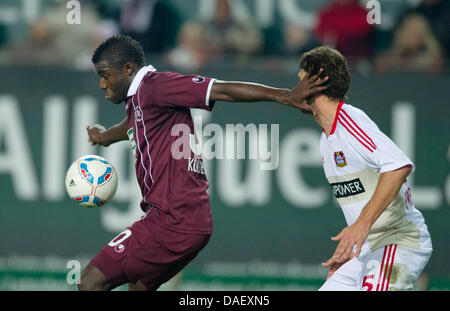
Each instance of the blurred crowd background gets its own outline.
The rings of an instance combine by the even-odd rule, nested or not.
[[[369,24],[366,18],[372,9],[367,7],[368,0],[212,0],[81,0],[81,23],[77,25],[67,25],[67,0],[0,0],[0,64],[34,64],[70,66],[80,70],[91,70],[90,57],[96,46],[107,37],[116,34],[129,34],[142,43],[150,64],[155,57],[177,71],[197,71],[209,66],[226,66],[230,62],[238,62],[243,66],[255,65],[273,69],[298,68],[290,64],[297,61],[300,54],[316,46],[325,44],[336,47],[348,58],[351,69],[364,73],[396,71],[414,71],[434,73],[448,72],[448,57],[450,50],[450,0],[378,0],[381,11],[378,24]]]

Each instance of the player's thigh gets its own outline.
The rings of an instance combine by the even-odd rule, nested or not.
[[[390,277],[389,286],[388,290],[412,290],[413,288],[414,282],[418,279],[424,268],[428,262],[431,255],[431,250],[417,250],[409,248],[398,246],[397,254],[394,261]]]
[[[414,283],[417,279],[430,258],[431,250],[417,250],[400,246],[395,244],[391,244],[383,247],[369,254],[365,264],[362,279],[362,290],[371,291],[406,290],[411,290]]]
[[[363,290],[381,291],[396,290],[411,290],[415,281],[416,281],[429,259],[431,254],[431,250],[417,250],[393,244],[392,245],[388,245],[376,251],[377,256],[368,263],[373,263],[368,267],[372,269],[365,273],[363,283],[365,278],[367,286]],[[373,281],[371,286],[369,280]]]
[[[109,282],[111,287],[114,288],[123,284],[130,282],[129,278],[123,268],[124,265],[132,254],[136,244],[136,232],[133,225],[120,233],[101,249],[99,253],[89,263],[102,273]]]
[[[359,282],[361,275],[361,263],[356,256],[347,262],[334,272],[332,276],[319,288],[319,291],[356,291],[360,290]]]
[[[146,277],[140,279],[141,283],[145,285],[148,290],[157,290],[161,285],[175,277],[178,274],[191,262],[206,245],[210,238],[210,234],[200,235],[179,234],[185,239],[184,247],[189,246],[183,251],[174,251],[174,249],[164,248],[164,252],[160,258],[164,258],[167,262],[163,265],[160,264],[152,265],[146,262],[148,274]],[[137,268],[143,263],[140,261],[138,262],[133,262],[133,267]],[[167,261],[167,257],[172,260]]]

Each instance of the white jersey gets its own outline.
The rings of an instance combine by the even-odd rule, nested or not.
[[[320,152],[326,177],[329,182],[333,193],[343,211],[347,224],[351,225],[357,220],[362,210],[373,195],[381,173],[395,170],[408,165],[412,166],[411,174],[414,170],[414,166],[410,159],[392,142],[362,110],[341,102],[338,106],[332,129],[328,138],[323,131],[320,142]],[[432,248],[430,236],[422,214],[415,208],[411,198],[411,190],[406,178],[397,196],[373,224],[363,247],[369,246],[371,251],[393,244],[420,250]]]

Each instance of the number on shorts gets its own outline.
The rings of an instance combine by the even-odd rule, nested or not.
[[[375,275],[367,275],[363,277],[363,281],[362,285],[363,289],[365,287],[367,287],[367,291],[372,291],[373,286],[372,281],[370,282],[367,281],[369,280],[373,280],[374,276]]]
[[[114,247],[119,244],[121,243],[129,237],[131,236],[132,232],[131,230],[127,229],[117,235],[112,241],[108,243],[109,246]]]

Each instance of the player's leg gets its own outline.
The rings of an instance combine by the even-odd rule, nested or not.
[[[366,263],[363,268],[362,278],[361,280],[362,286],[361,290],[366,291],[385,291],[389,286],[389,277],[391,268],[394,262],[397,255],[397,251],[398,245],[387,245],[372,252],[367,255],[368,259]]]
[[[337,270],[325,283],[319,290],[341,291],[348,290],[379,291],[396,290],[411,290],[415,281],[416,281],[431,256],[431,250],[417,250],[403,247],[395,244],[390,244],[373,251],[368,251],[365,255],[354,258]]]
[[[81,290],[111,290],[130,281],[123,269],[123,266],[132,252],[134,245],[134,234],[133,227],[129,227],[118,235],[101,250],[90,262],[85,268],[82,273],[79,288]]]
[[[383,259],[382,259],[377,272],[373,277],[374,281],[373,290],[378,291],[407,290],[412,290],[414,283],[418,278],[423,269],[426,265],[431,255],[431,250],[417,250],[393,244],[394,245],[388,245],[383,248]]]
[[[431,250],[417,250],[398,246],[397,255],[395,258],[392,269],[390,273],[390,279],[388,285],[388,290],[412,290],[414,284],[417,280],[431,257]]]
[[[169,291],[176,291],[180,289],[181,283],[183,279],[183,270],[182,270],[179,272],[173,277],[168,281],[163,284],[164,288],[164,290]]]
[[[80,279],[80,284],[78,284],[78,289],[81,291],[103,291],[112,289],[111,283],[107,280],[105,276],[99,269],[89,263],[83,270]]]
[[[167,285],[166,290],[172,291],[178,289],[183,275],[182,271],[181,271],[173,277],[168,281],[164,284]],[[149,291],[149,288],[141,281],[139,281],[135,283],[129,283],[128,286],[128,290],[131,291]]]
[[[137,283],[128,283],[128,290],[131,291],[149,291],[149,289],[140,281],[135,282]]]
[[[136,276],[145,274],[145,277],[139,278],[139,281],[129,286],[129,290],[144,290],[155,291],[163,284],[179,275],[181,276],[181,272],[198,254],[206,245],[210,239],[210,235],[196,235],[173,233],[172,231],[171,237],[175,243],[165,243],[165,246],[161,246],[154,250],[148,260],[144,261],[137,258],[128,258],[124,268],[132,280]],[[183,241],[183,246],[184,250],[173,248],[179,241]],[[178,236],[180,240],[174,239],[174,236]],[[166,263],[160,265],[161,260]]]
[[[356,257],[347,262],[334,272],[332,276],[319,288],[319,291],[356,291],[360,290],[359,281],[361,274],[361,261]]]
[[[343,291],[351,290],[374,291],[386,290],[388,288],[390,271],[389,268],[395,260],[397,245],[388,245],[372,251],[367,247],[359,256],[354,258],[345,264],[334,273],[320,289],[320,290]]]

